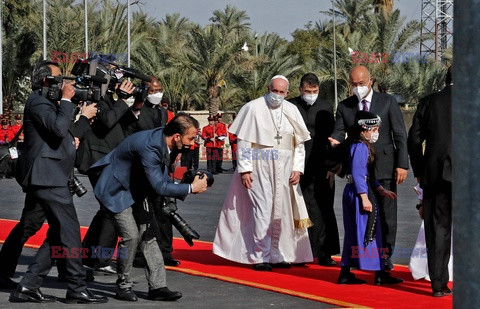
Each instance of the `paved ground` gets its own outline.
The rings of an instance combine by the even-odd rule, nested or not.
[[[192,276],[172,271],[167,271],[167,281],[170,289],[181,291],[184,296],[178,301],[172,303],[164,302],[160,304],[146,300],[147,287],[142,269],[134,269],[135,292],[140,298],[138,303],[129,303],[114,299],[115,289],[115,277],[109,276],[96,277],[96,281],[88,285],[97,292],[109,296],[110,300],[107,306],[128,307],[133,305],[152,306],[160,306],[167,308],[264,308],[269,307],[292,308],[329,308],[333,306],[295,297],[201,277]],[[223,200],[228,188],[231,174],[216,175],[214,186],[208,190],[206,194],[188,197],[185,202],[179,202],[179,214],[201,235],[201,239],[207,241],[213,241],[215,230]],[[397,248],[401,248],[393,259],[394,263],[408,264],[409,254],[414,245],[420,224],[420,220],[414,206],[417,202],[413,187],[416,182],[410,173],[407,182],[399,186]],[[0,183],[0,218],[19,220],[23,205],[24,195],[13,179],[2,179]],[[87,178],[79,174],[80,179],[89,191],[86,195],[80,198],[74,198],[79,220],[81,225],[88,226],[98,207]],[[56,281],[57,269],[53,269],[45,281],[42,289],[44,293],[63,298],[65,294],[65,285]],[[335,207],[342,243],[343,239],[343,229],[341,205],[341,195],[344,185],[343,180],[337,178]],[[22,276],[35,253],[34,249],[24,249],[16,275],[16,282]],[[31,304],[13,304],[8,302],[9,292],[0,290],[0,308],[32,308]],[[37,307],[62,307],[67,305],[63,304],[60,298],[60,302]],[[224,162],[224,168],[232,167],[230,162]],[[201,168],[206,166],[201,162]],[[175,231],[177,237],[182,237]]]

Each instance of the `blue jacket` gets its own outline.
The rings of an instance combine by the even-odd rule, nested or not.
[[[103,169],[100,177],[94,189],[95,195],[104,206],[114,213],[119,213],[130,207],[136,202],[140,202],[146,197],[150,190],[159,195],[182,199],[183,200],[189,192],[189,184],[177,184],[172,181],[168,174],[169,154],[162,128],[157,129],[142,131],[132,135],[127,138],[108,154],[93,165],[89,170],[98,169]]]

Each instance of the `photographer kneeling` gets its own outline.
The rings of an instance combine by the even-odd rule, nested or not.
[[[160,128],[138,132],[128,137],[106,156],[93,165],[91,169],[103,169],[94,190],[95,195],[106,208],[114,214],[116,230],[122,239],[118,246],[121,253],[117,259],[117,297],[124,300],[133,301],[138,300],[132,290],[133,282],[129,279],[138,242],[142,242],[141,247],[147,262],[146,275],[149,287],[148,298],[154,300],[177,300],[183,295],[179,292],[170,291],[166,286],[166,275],[161,252],[155,241],[144,241],[142,235],[146,228],[140,224],[140,233],[133,215],[132,206],[136,203],[141,203],[145,197],[153,192],[161,196],[176,198],[183,200],[189,193],[201,193],[207,190],[207,177],[196,176],[192,184],[183,183],[175,184],[168,175],[169,153],[193,144],[199,125],[198,121],[185,113],[178,113],[164,128]]]

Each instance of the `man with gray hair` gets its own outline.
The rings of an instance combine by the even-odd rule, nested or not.
[[[212,251],[221,257],[244,264],[254,264],[254,269],[260,271],[271,271],[272,267],[289,268],[291,263],[300,263],[309,262],[313,260],[307,229],[311,225],[299,185],[300,177],[304,170],[305,154],[304,142],[310,139],[310,134],[298,109],[284,98],[288,95],[289,82],[285,76],[279,75],[273,77],[268,86],[268,94],[245,104],[241,109],[228,131],[236,135],[238,140],[237,167],[232,179],[228,193],[223,205]]]

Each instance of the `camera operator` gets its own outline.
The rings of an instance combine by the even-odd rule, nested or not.
[[[198,121],[184,112],[175,116],[164,128],[160,128],[138,132],[128,137],[115,149],[91,167],[93,172],[101,171],[101,175],[94,189],[95,196],[114,216],[120,237],[119,250],[126,250],[126,255],[117,257],[117,287],[116,294],[118,298],[129,301],[136,301],[138,297],[132,292],[133,284],[130,278],[130,274],[137,246],[140,241],[140,247],[147,261],[146,276],[149,288],[148,299],[155,300],[177,300],[183,295],[179,292],[170,291],[166,286],[166,275],[163,259],[155,239],[146,240],[141,236],[147,227],[141,225],[139,229],[133,215],[132,206],[136,203],[142,203],[149,194],[154,193],[161,196],[184,199],[188,193],[201,193],[207,190],[207,177],[196,176],[192,184],[180,183],[174,183],[168,174],[169,153],[193,144],[199,125]]]
[[[93,188],[98,180],[99,174],[93,173],[87,173],[88,168],[116,147],[126,136],[121,125],[125,120],[126,115],[132,114],[132,111],[126,102],[127,98],[133,92],[135,87],[128,79],[124,79],[120,85],[111,82],[104,98],[97,105],[99,111],[96,115],[95,120],[91,125],[91,129],[81,141],[78,153],[76,165],[80,173],[86,173],[91,183]],[[98,247],[107,248],[115,248],[117,242],[118,236],[113,226],[113,217],[106,212],[104,207],[100,204],[100,209],[93,218],[81,245],[86,248]],[[91,267],[98,272],[114,275],[116,271],[111,265],[111,258],[100,255],[94,258],[90,257],[83,259],[84,265]],[[106,64],[111,69],[114,65]]]
[[[60,76],[60,68],[54,64],[44,61],[35,67],[32,74],[32,93],[26,102],[24,114],[24,131],[25,145],[23,157],[27,171],[22,180],[18,178],[27,194],[21,220],[10,234],[2,248],[1,260],[2,270],[7,270],[11,273],[1,275],[12,276],[11,269],[5,264],[16,264],[19,255],[15,255],[29,237],[37,232],[46,217],[49,224],[46,240],[36,254],[35,262],[31,264],[12,296],[12,301],[45,302],[55,301],[54,297],[43,295],[40,289],[43,279],[49,272],[53,264],[51,246],[60,246],[69,252],[80,249],[80,228],[68,183],[73,167],[76,149],[73,133],[73,119],[75,107],[71,100],[75,93],[73,85],[64,83],[61,88],[61,100],[49,99],[50,91],[48,91],[50,86],[46,80],[46,76]],[[86,287],[85,273],[80,256],[71,256],[62,260],[67,272],[67,286],[66,301],[70,303],[103,303],[109,301],[105,296],[96,296]]]

